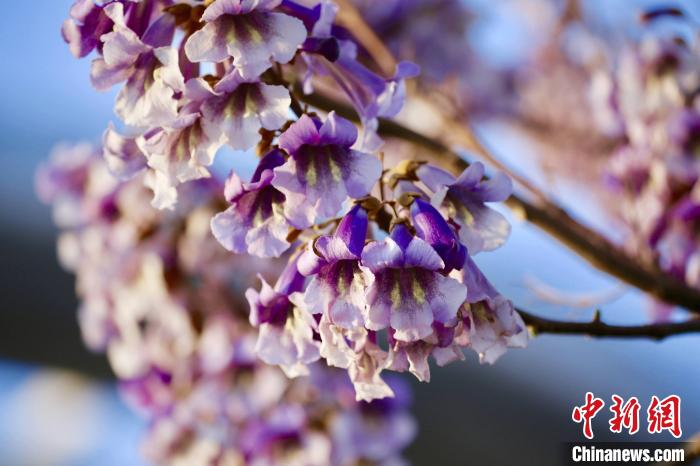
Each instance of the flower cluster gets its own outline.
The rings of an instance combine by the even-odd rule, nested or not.
[[[333,1],[255,0],[76,0],[62,34],[76,58],[93,54],[91,81],[98,90],[121,84],[114,109],[122,122],[105,130],[100,151],[88,145],[60,148],[37,174],[37,191],[52,206],[60,228],[59,255],[65,267],[75,272],[82,304],[79,313],[84,340],[94,350],[105,351],[127,399],[144,412],[152,425],[144,447],[149,458],[162,465],[401,465],[400,452],[414,436],[414,423],[405,410],[409,398],[405,388],[382,371],[409,371],[423,381],[429,380],[429,357],[441,365],[464,357],[463,348],[476,350],[482,362],[492,363],[509,347],[525,346],[528,332],[512,303],[495,289],[474,262],[473,255],[501,247],[511,230],[507,220],[489,205],[508,198],[512,183],[503,175],[486,178],[484,166],[476,162],[457,177],[422,160],[405,160],[386,170],[382,161],[398,157],[380,153],[379,118],[392,118],[401,111],[407,92],[405,80],[418,74],[418,66],[402,61],[390,77],[383,74],[346,28],[336,23],[337,6]],[[212,169],[218,151],[223,147],[257,153],[259,160],[251,178],[232,172],[222,181]],[[317,88],[345,100],[356,112],[360,128],[334,111],[324,112],[307,106]],[[425,50],[410,55],[425,58]]]
[[[92,349],[106,352],[126,399],[145,414],[151,425],[143,447],[148,458],[158,464],[217,465],[307,465],[311,466],[402,465],[399,453],[414,436],[415,425],[406,408],[410,396],[399,380],[391,380],[395,399],[356,403],[353,389],[342,372],[316,364],[308,367],[309,378],[290,380],[278,369],[261,363],[255,355],[256,331],[249,323],[243,292],[252,277],[234,273],[234,269],[256,269],[263,275],[275,271],[275,264],[255,261],[251,257],[228,254],[210,234],[209,219],[219,205],[220,184],[213,179],[193,182],[182,188],[182,201],[174,211],[157,210],[148,205],[149,194],[140,175],[122,184],[111,176],[100,153],[88,145],[57,149],[50,164],[43,166],[37,181],[42,198],[51,203],[62,230],[58,246],[62,263],[76,273],[81,301],[80,322],[85,340]]]
[[[501,175],[485,181],[483,164],[475,163],[457,178],[435,166],[410,160],[380,176],[379,197],[367,196],[356,198],[344,215],[329,219],[298,235],[297,248],[273,287],[263,280],[261,290],[250,289],[246,294],[251,306],[250,322],[259,329],[256,351],[263,361],[281,366],[289,377],[308,374],[307,364],[322,357],[330,365],[347,369],[359,399],[370,400],[393,395],[391,389],[381,378],[382,370],[409,371],[425,382],[430,378],[428,359],[431,355],[439,365],[463,358],[462,348],[470,347],[479,353],[482,361],[493,362],[510,346],[525,346],[528,332],[511,302],[498,293],[478,268],[469,255],[499,247],[507,237],[510,226],[503,216],[486,204],[508,198],[511,188],[509,179]],[[316,185],[326,186],[327,194],[310,196],[313,188],[302,183],[309,180],[309,172],[290,176],[282,164],[271,172],[272,182],[262,189],[269,190],[292,179],[294,190],[279,186],[284,194],[298,196],[295,202],[284,209],[306,212],[312,205],[323,206],[340,192],[339,199],[364,180],[353,181],[352,169],[334,179],[332,164],[325,168],[322,160],[313,165],[300,158],[293,168],[312,167]],[[303,117],[282,134],[280,144],[294,155],[301,146],[304,154],[338,154],[343,146],[317,148],[326,127],[351,129],[347,122],[321,123]],[[250,203],[235,204],[213,221],[216,237],[239,230],[230,226],[245,222],[239,211]],[[260,184],[273,153],[263,157],[250,185]],[[252,229],[240,239],[241,250],[257,241]],[[244,186],[234,174],[228,183]],[[286,215],[304,220],[314,218],[306,215]],[[338,141],[338,131],[327,141]],[[261,211],[271,212],[275,209],[261,207]],[[263,207],[263,201],[249,201]],[[365,156],[355,155],[357,162]]]
[[[523,346],[527,340],[526,328],[510,302],[496,291],[475,265],[471,256],[500,247],[511,229],[504,217],[486,204],[506,200],[512,187],[503,174],[486,180],[482,164],[473,164],[457,178],[433,165],[409,160],[385,171],[376,152],[382,143],[377,134],[379,118],[391,118],[401,110],[406,94],[405,79],[417,75],[417,66],[403,61],[389,78],[372,69],[350,31],[334,22],[338,8],[332,0],[318,2],[230,0],[173,2],[166,0],[116,0],[99,4],[89,0],[78,0],[63,28],[64,37],[78,58],[95,51],[90,78],[99,90],[123,82],[115,110],[126,126],[125,136],[110,125],[103,137],[105,164],[124,184],[112,180],[99,189],[133,191],[140,183],[154,192],[152,204],[163,211],[149,229],[124,232],[113,221],[101,225],[98,240],[137,241],[143,254],[161,254],[148,273],[124,286],[131,312],[162,299],[157,336],[171,350],[159,355],[170,362],[157,364],[161,372],[196,347],[196,335],[174,338],[185,326],[187,314],[177,310],[173,285],[186,278],[173,276],[169,268],[180,257],[163,257],[162,244],[148,246],[163,234],[172,241],[172,231],[156,223],[194,215],[210,224],[213,235],[227,251],[266,258],[271,266],[282,256],[287,263],[272,285],[261,276],[261,287],[246,290],[249,324],[255,329],[252,350],[264,363],[279,366],[289,378],[311,374],[316,360],[347,370],[359,400],[369,401],[395,394],[380,375],[383,370],[410,371],[421,380],[429,380],[429,356],[441,364],[463,358],[462,347],[475,349],[483,361],[492,362],[509,346]],[[106,316],[85,312],[91,343],[110,342],[108,352],[118,373],[128,378],[148,365],[149,346],[140,340],[145,322],[126,331]],[[256,149],[261,158],[250,182],[231,172],[223,190],[227,208],[209,217],[196,201],[203,198],[211,210],[215,181],[208,170],[223,145],[239,150]],[[318,85],[332,88],[351,104],[359,117],[362,131],[332,111],[324,116],[302,105],[304,96]],[[223,273],[215,250],[195,253],[198,280]],[[204,316],[223,305],[203,295],[191,303]],[[121,213],[114,194],[94,207],[107,216]],[[91,295],[99,288],[103,272],[78,274],[79,279],[97,280],[99,284],[80,287]],[[40,189],[47,192],[60,176],[50,170],[40,179]],[[162,276],[169,278],[153,296],[141,290],[140,280],[149,288]],[[105,312],[119,303],[111,296],[101,298]],[[155,215],[134,200],[134,215]],[[126,268],[140,277],[140,261]],[[77,194],[81,207],[93,197]],[[94,267],[102,268],[111,261],[95,259]],[[117,262],[128,260],[119,248]],[[114,331],[126,338],[110,339]],[[227,280],[217,275],[216,286]]]
[[[608,178],[610,187],[621,195],[624,203],[622,212],[633,233],[632,247],[646,252],[649,259],[659,263],[664,270],[693,286],[700,288],[700,161],[698,157],[700,126],[698,91],[700,87],[700,64],[697,53],[698,42],[687,42],[674,35],[666,36],[652,30],[637,44],[622,51],[618,65],[612,72],[599,71],[595,77],[592,98],[603,129],[623,141],[613,155],[608,166]]]

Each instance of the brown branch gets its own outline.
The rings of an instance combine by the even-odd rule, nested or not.
[[[596,268],[620,279],[646,292],[662,301],[680,306],[694,312],[700,312],[700,291],[690,287],[659,269],[656,265],[637,260],[616,246],[601,234],[579,223],[560,207],[548,201],[543,202],[539,205],[531,204],[518,196],[514,195],[505,202],[510,208],[521,214],[523,218],[538,226],[572,250]]]
[[[577,322],[553,320],[533,315],[525,311],[517,309],[523,320],[535,333],[543,333],[565,335],[585,335],[600,338],[605,337],[628,338],[649,338],[659,340],[669,337],[683,334],[700,332],[700,317],[681,322],[652,324],[635,326],[624,326],[607,324],[601,321],[598,311],[591,322]]]
[[[656,265],[637,260],[619,248],[602,235],[576,221],[564,210],[549,200],[538,198],[536,204],[514,194],[504,203],[519,216],[541,228],[584,259],[594,267],[646,292],[662,301],[683,307],[694,312],[700,312],[700,291],[690,287],[659,269]],[[429,150],[433,155],[433,160],[456,175],[468,167],[468,163],[441,141],[422,134],[392,120],[380,119],[379,132],[382,136],[399,138]],[[313,106],[326,111],[334,110],[342,116],[355,121],[359,121],[357,114],[350,106],[324,95],[318,94],[304,95],[297,86],[294,91],[299,99]]]

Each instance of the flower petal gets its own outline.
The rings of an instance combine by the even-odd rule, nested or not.
[[[288,120],[291,103],[291,98],[288,90],[282,86],[260,84],[260,90],[264,99],[264,106],[259,109],[259,115],[262,127],[269,130],[274,130],[279,128]]]
[[[350,172],[344,180],[345,185],[349,196],[357,199],[368,195],[381,176],[382,170],[381,162],[377,158],[372,155],[352,150],[348,153],[348,159],[345,163],[349,166]]]
[[[245,220],[241,215],[236,206],[231,206],[223,212],[216,214],[211,221],[211,230],[214,236],[223,247],[232,252],[240,254],[247,251],[246,237],[248,230],[248,226]]]
[[[397,267],[402,263],[403,257],[403,253],[400,247],[390,238],[382,242],[375,241],[366,245],[362,253],[361,260],[363,265],[367,267],[374,273],[389,267]]]
[[[328,114],[328,117],[319,130],[320,139],[319,144],[337,144],[345,147],[349,147],[353,145],[357,139],[358,132],[354,124],[348,120],[339,116],[333,111]]]
[[[318,143],[320,137],[318,127],[312,118],[304,113],[300,118],[289,127],[279,138],[279,146],[287,152],[291,154],[297,152],[301,146],[305,144]]]
[[[258,226],[248,231],[245,240],[248,245],[247,252],[252,255],[259,257],[278,257],[288,249],[291,244],[286,240],[289,230],[289,228],[284,218],[279,212],[270,217]]]
[[[457,280],[437,274],[433,274],[436,282],[436,288],[432,296],[429,297],[431,307],[433,312],[434,320],[446,325],[456,324],[457,312],[467,298],[467,287],[457,281]]]
[[[419,267],[428,270],[439,270],[444,268],[444,262],[433,248],[425,241],[419,238],[414,237],[409,244],[405,252],[405,266]]]
[[[228,52],[224,35],[220,31],[220,25],[217,23],[207,23],[203,28],[197,31],[188,38],[185,47],[185,52],[189,60],[193,62],[201,62],[205,61],[218,63],[224,60],[228,57]]]
[[[459,234],[461,242],[466,245],[469,253],[473,255],[483,251],[491,251],[496,249],[503,245],[507,240],[511,231],[511,226],[507,219],[500,213],[482,204],[473,203],[457,211],[455,218],[456,223],[460,226]]]

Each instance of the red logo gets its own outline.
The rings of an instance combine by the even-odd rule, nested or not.
[[[623,404],[623,399],[617,395],[612,395],[613,404],[610,408],[613,414],[613,418],[609,422],[611,432],[617,433],[621,433],[623,428],[627,429],[629,435],[633,435],[639,431],[639,421],[640,403],[636,397],[632,397]]]
[[[583,432],[585,437],[589,439],[593,439],[592,420],[603,407],[605,404],[602,399],[594,397],[593,393],[587,391],[586,396],[586,402],[584,405],[575,407],[572,413],[572,420],[577,423],[583,422]]]
[[[652,396],[650,404],[647,411],[648,419],[648,433],[660,433],[667,429],[673,436],[677,438],[681,437],[682,433],[680,422],[680,410],[681,400],[679,396],[675,395],[671,395],[661,400],[656,396]]]
[[[681,398],[676,395],[671,395],[661,400],[656,396],[652,396],[647,409],[647,431],[651,434],[661,433],[667,431],[676,438],[680,438],[682,434],[680,415]],[[612,404],[609,409],[613,415],[608,423],[611,433],[622,433],[624,428],[630,436],[636,434],[640,429],[640,416],[641,406],[637,397],[632,397],[625,401],[622,397],[615,394],[612,397]],[[592,425],[592,421],[605,405],[604,401],[600,398],[595,397],[593,393],[587,392],[585,396],[585,403],[580,406],[575,406],[571,416],[573,421],[582,425],[583,435],[588,439],[593,439],[594,435]]]

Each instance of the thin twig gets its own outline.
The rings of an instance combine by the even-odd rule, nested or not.
[[[634,258],[611,242],[602,235],[578,222],[563,209],[547,199],[538,199],[536,204],[514,194],[504,203],[519,216],[541,228],[584,259],[594,267],[646,292],[662,301],[683,307],[693,312],[700,312],[700,291],[690,287],[659,269],[655,264],[647,263]],[[399,138],[421,147],[431,152],[433,160],[456,175],[468,167],[468,163],[441,141],[422,134],[392,120],[380,119],[378,132],[383,136]],[[299,99],[313,106],[326,111],[334,110],[340,115],[354,121],[359,121],[357,114],[351,107],[335,99],[318,93],[304,95],[296,85],[295,92]]]
[[[651,324],[635,326],[628,326],[612,325],[602,322],[598,311],[591,322],[575,322],[554,320],[533,315],[518,308],[519,314],[535,334],[542,333],[565,335],[585,335],[593,337],[640,338],[649,338],[658,340],[677,335],[700,332],[700,317],[681,322]]]

